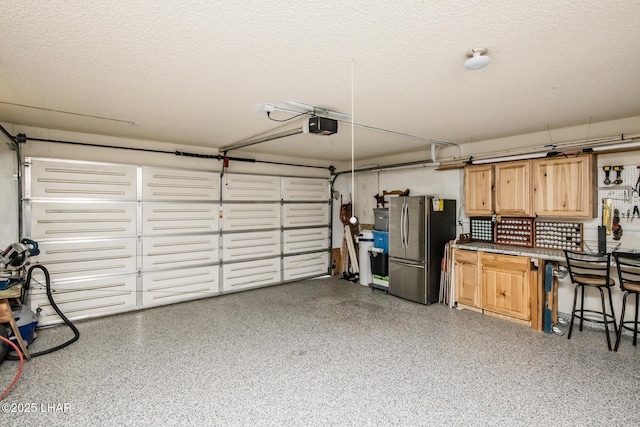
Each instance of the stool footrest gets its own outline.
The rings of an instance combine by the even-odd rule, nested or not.
[[[625,321],[620,323],[620,327],[627,330],[634,332],[636,330],[638,330],[640,333],[640,328],[636,323],[635,321]]]
[[[602,319],[603,313],[599,311],[587,309],[577,309],[574,314],[574,317],[587,321],[594,323],[600,323],[605,324],[604,320]],[[616,321],[615,317],[608,313],[604,313],[607,319],[607,323],[611,323]],[[587,317],[585,314],[593,316],[599,316],[599,318]]]

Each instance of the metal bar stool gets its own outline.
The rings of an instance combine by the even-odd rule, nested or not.
[[[617,266],[620,288],[624,292],[621,315],[617,335],[614,351],[617,351],[620,341],[623,328],[628,330],[633,331],[633,346],[636,346],[638,331],[638,318],[640,302],[640,253],[614,252],[614,256]],[[630,294],[635,294],[635,317],[633,321],[624,321],[627,298]]]
[[[604,324],[608,347],[611,352],[612,348],[609,331],[609,323],[613,323],[614,330],[617,336],[618,332],[611,294],[611,288],[615,285],[615,281],[610,277],[610,254],[588,254],[564,250],[568,269],[571,280],[575,285],[573,306],[568,335],[569,340],[571,337],[574,320],[576,317],[580,319],[580,331],[583,331],[583,321],[586,320],[591,322]],[[586,287],[598,289],[600,293],[602,310],[588,309],[584,309],[584,291]],[[605,289],[608,293],[610,313],[607,313],[604,294]],[[581,291],[580,304],[580,308],[576,308],[579,290]],[[601,317],[601,319],[594,317],[594,315]]]

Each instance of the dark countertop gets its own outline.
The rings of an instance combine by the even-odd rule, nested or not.
[[[485,242],[469,242],[467,243],[457,243],[452,246],[454,248],[468,250],[485,252],[509,255],[522,256],[547,260],[552,261],[566,261],[563,250],[536,248],[522,247],[510,245],[497,244]]]
[[[523,256],[551,261],[562,262],[566,262],[563,250],[538,248],[520,247],[511,245],[497,244],[486,242],[469,242],[467,243],[457,243],[452,245],[453,248],[509,255]],[[618,244],[614,247],[606,249],[609,252],[617,251],[626,252],[638,252],[638,249],[620,248]],[[614,264],[612,255],[612,264]]]

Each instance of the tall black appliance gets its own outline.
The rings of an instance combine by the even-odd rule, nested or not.
[[[434,196],[398,196],[390,199],[389,222],[389,293],[396,296],[423,304],[431,304],[438,301],[439,295],[441,265],[445,244],[449,241],[455,239],[456,231],[456,200],[434,200]]]

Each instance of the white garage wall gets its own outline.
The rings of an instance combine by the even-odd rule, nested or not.
[[[0,200],[2,200],[2,205],[0,208],[0,251],[18,239],[18,181],[14,176],[17,172],[17,160],[15,151],[10,150],[6,144],[4,138],[0,138]]]
[[[636,177],[640,172],[637,168],[640,164],[640,151],[633,152],[605,154],[598,155],[597,160],[599,177],[596,185],[600,188],[608,188],[603,182],[602,166],[622,165]],[[640,219],[636,218],[632,221],[622,217],[619,222],[623,229],[622,237],[616,242],[611,235],[607,236],[607,247],[612,248],[619,244],[621,249],[634,250],[640,250]],[[597,250],[597,227],[602,224],[602,215],[601,202],[603,197],[611,197],[618,198],[619,192],[610,193],[606,190],[599,190],[596,202],[598,206],[598,218],[584,222],[584,238],[589,247]],[[571,313],[574,288],[568,277],[559,281],[558,297],[559,305],[559,311],[563,313]],[[613,290],[613,297],[614,309],[617,316],[621,314],[622,298],[623,294],[617,285]],[[587,293],[587,304],[593,307],[600,307],[600,297],[598,292]],[[613,200],[612,204],[614,208],[618,207],[622,215],[626,215],[626,207],[630,204],[620,200]],[[635,194],[634,201],[640,207],[640,195]],[[614,267],[610,272],[617,282],[617,271]],[[623,185],[635,186],[635,182],[623,182]],[[616,174],[612,172],[610,176],[614,179]],[[633,314],[630,309],[627,318]]]
[[[566,142],[590,140],[625,135],[640,135],[640,116],[621,119],[589,123],[577,126],[557,128],[552,124],[548,124],[550,130],[488,140],[466,143],[461,145],[462,157],[482,153],[491,153],[503,150],[512,150],[530,147],[536,147]]]
[[[435,195],[445,199],[455,199],[458,209],[461,205],[460,194],[461,170],[437,171],[434,166],[420,166],[409,168],[368,172],[355,172],[355,197],[351,198],[351,172],[339,175],[334,184],[334,189],[340,192],[345,203],[352,199],[354,203],[354,214],[358,217],[360,224],[374,224],[373,208],[377,207],[374,195],[378,194],[382,195],[384,191],[404,190],[409,189],[411,195]],[[342,231],[339,216],[340,200],[338,199],[334,205],[334,223],[333,248],[341,247]]]

